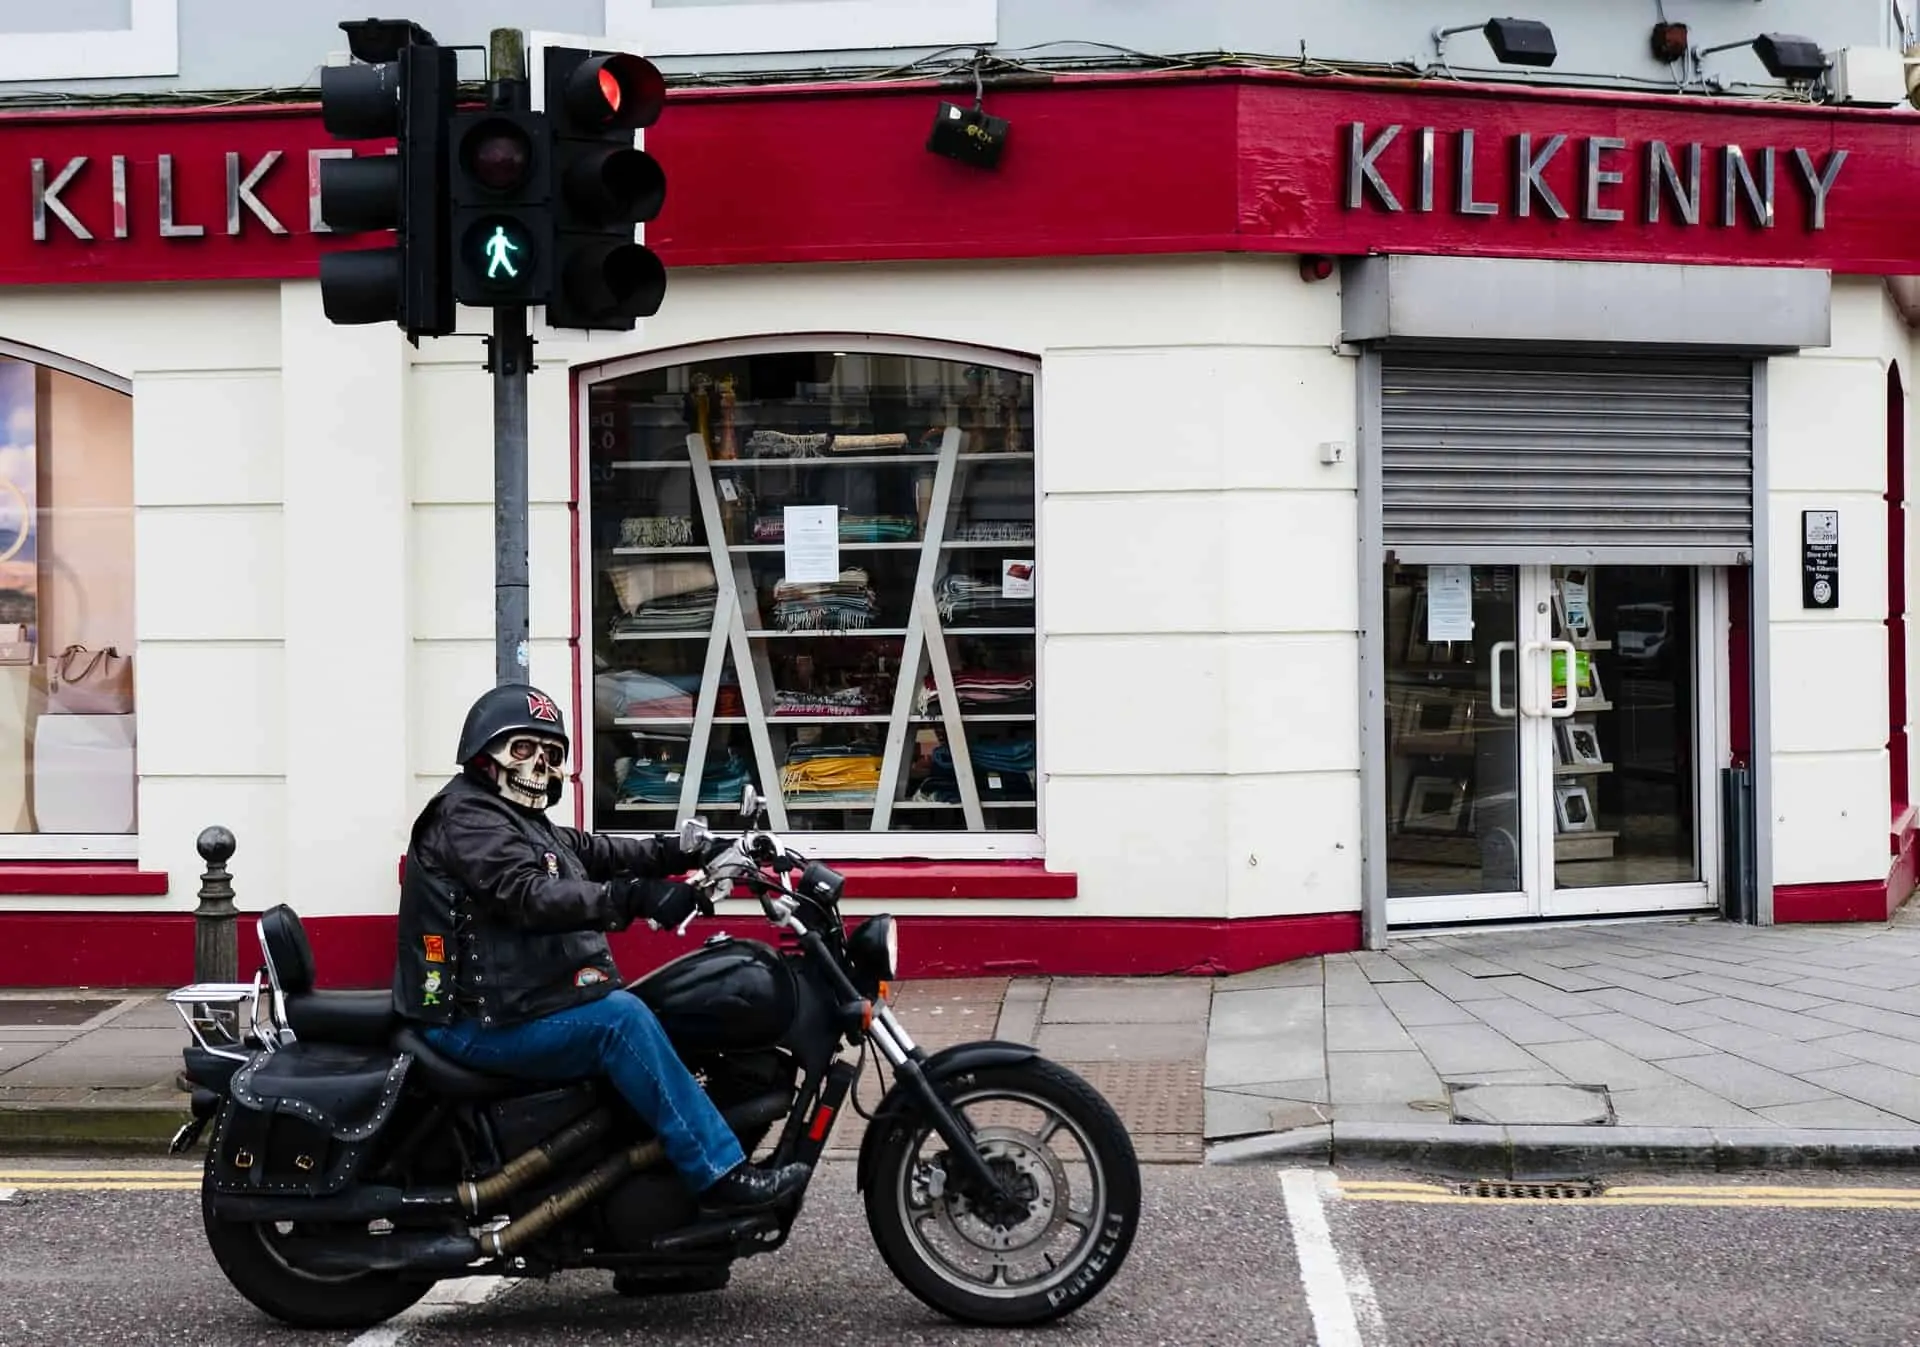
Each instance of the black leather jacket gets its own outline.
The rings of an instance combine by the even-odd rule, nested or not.
[[[659,879],[691,869],[674,838],[613,838],[553,825],[543,813],[519,808],[464,773],[448,783],[424,808],[413,827],[402,885],[393,1004],[399,1017],[431,1025],[475,1017],[492,1026],[524,1022],[606,996],[622,983],[604,934],[647,914],[619,912],[606,882],[626,875]]]

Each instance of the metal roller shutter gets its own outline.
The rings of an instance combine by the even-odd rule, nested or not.
[[[1384,545],[1403,558],[1624,561],[1665,558],[1677,563],[1724,564],[1748,559],[1753,543],[1753,364],[1750,359],[1493,354],[1482,351],[1401,350],[1383,353],[1381,368],[1381,472]]]

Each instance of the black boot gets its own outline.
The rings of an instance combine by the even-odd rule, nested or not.
[[[773,1207],[803,1188],[810,1175],[810,1167],[800,1162],[769,1170],[757,1167],[750,1162],[742,1162],[700,1194],[699,1203],[701,1215],[720,1217],[749,1213]]]
[[[681,1271],[649,1271],[629,1270],[616,1273],[613,1284],[615,1292],[621,1296],[634,1298],[718,1291],[724,1289],[730,1282],[730,1267],[723,1266],[715,1268],[700,1268]]]

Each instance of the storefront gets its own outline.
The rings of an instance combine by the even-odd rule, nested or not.
[[[768,89],[680,97],[650,139],[673,187],[653,240],[674,270],[668,305],[633,336],[541,334],[532,434],[533,676],[571,696],[578,751],[563,818],[605,831],[657,829],[760,785],[799,845],[846,864],[855,906],[901,912],[912,971],[1186,972],[1237,968],[1380,941],[1402,924],[1727,908],[1738,891],[1763,921],[1877,918],[1910,884],[1903,505],[1908,327],[1884,277],[1920,273],[1903,203],[1920,172],[1899,114],[1241,75],[1085,78],[990,96],[1019,139],[994,173],[925,153],[932,88]],[[0,579],[0,685],[0,731],[20,743],[0,788],[0,983],[168,982],[187,975],[201,827],[232,827],[242,908],[294,902],[335,981],[382,980],[407,822],[445,775],[460,711],[491,677],[491,456],[480,342],[328,326],[318,310],[310,165],[330,147],[309,108],[237,113],[23,117],[0,121],[0,170],[20,209],[0,215],[0,396],[7,396],[21,585]],[[132,655],[68,686],[47,665],[71,646]],[[632,937],[630,960],[671,948]]]

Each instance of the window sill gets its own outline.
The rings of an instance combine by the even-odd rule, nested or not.
[[[847,878],[843,898],[894,901],[961,899],[992,900],[1056,900],[1077,898],[1077,874],[1049,870],[1039,861],[973,862],[921,861],[899,862],[849,861],[830,864]],[[405,859],[403,855],[398,866],[399,878],[404,881]]]
[[[169,875],[163,871],[142,871],[136,863],[66,862],[0,862],[0,896],[127,897],[161,897],[169,893]]]

